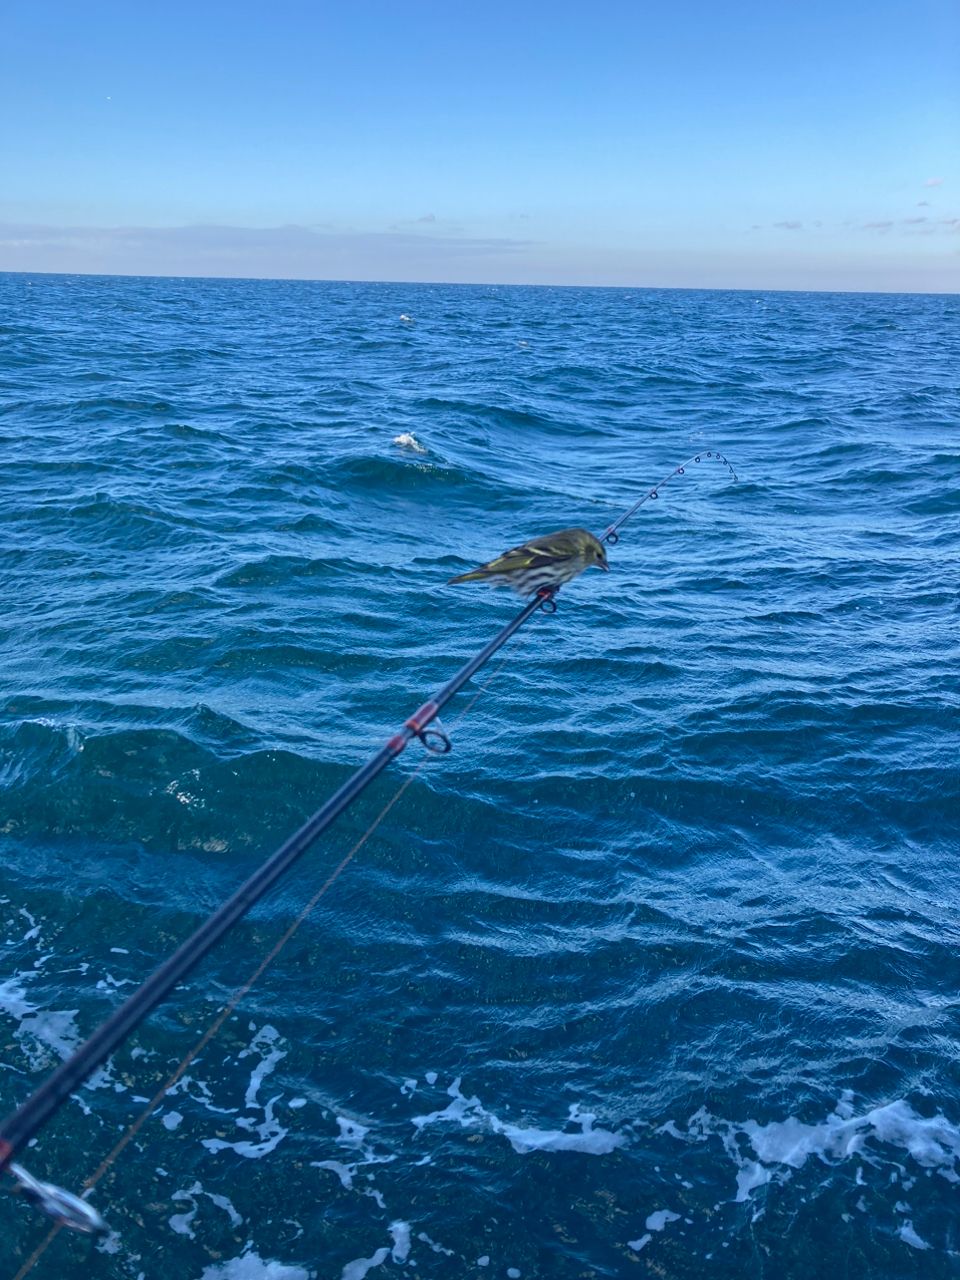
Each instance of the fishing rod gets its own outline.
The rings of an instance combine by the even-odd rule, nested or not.
[[[153,972],[15,1111],[0,1124],[0,1171],[9,1171],[22,1193],[61,1225],[90,1235],[108,1230],[101,1216],[85,1199],[31,1176],[14,1158],[74,1092],[87,1080],[269,890],[301,858],[316,840],[416,737],[432,754],[447,754],[451,749],[450,739],[437,720],[441,711],[505,643],[538,611],[555,613],[557,585],[541,587],[529,602],[431,698],[422,704],[365,764],[361,767]],[[598,537],[611,545],[619,541],[619,529],[674,476],[683,475],[687,467],[703,458],[720,460],[736,482],[736,473],[726,458],[714,449],[693,456],[675,468]]]

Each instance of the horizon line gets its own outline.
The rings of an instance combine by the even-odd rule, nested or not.
[[[422,288],[474,288],[497,289],[502,288],[669,292],[745,293],[754,294],[813,294],[858,296],[959,297],[960,290],[949,289],[934,291],[883,289],[859,290],[836,288],[811,287],[807,289],[793,288],[760,288],[748,286],[632,285],[513,282],[509,281],[489,282],[460,280],[438,281],[424,281],[401,279],[362,280],[351,277],[312,277],[207,275],[175,273],[139,273],[100,271],[96,272],[74,271],[15,270],[0,268],[0,276],[33,276],[90,279],[171,280],[215,282],[379,285],[404,285]]]

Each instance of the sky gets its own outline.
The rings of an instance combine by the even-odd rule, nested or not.
[[[4,0],[0,47],[0,270],[133,274],[719,288],[960,292],[960,4],[955,0],[677,0],[485,0],[461,5],[447,0],[171,0],[143,6],[124,0]]]

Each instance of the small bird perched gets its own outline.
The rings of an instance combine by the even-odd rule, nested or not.
[[[507,585],[522,596],[531,595],[543,589],[556,589],[591,566],[607,571],[609,567],[604,546],[592,533],[580,528],[572,528],[546,535],[509,550],[498,557],[472,571],[449,579],[451,584],[473,581],[488,581],[495,585]]]

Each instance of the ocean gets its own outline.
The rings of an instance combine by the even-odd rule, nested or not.
[[[0,421],[3,553],[0,681],[0,1083],[8,1112],[519,607],[511,593],[446,580],[530,536],[577,524],[599,532],[675,467],[700,454],[624,527],[607,575],[590,571],[560,591],[556,614],[538,613],[444,713],[450,755],[408,750],[49,1125],[22,1158],[32,1174],[77,1192],[401,784],[410,784],[329,891],[103,1176],[92,1197],[111,1227],[101,1244],[62,1231],[29,1266],[33,1280],[339,1280],[642,1277],[731,1280],[956,1276],[960,1271],[960,726],[960,297],[457,286],[0,275]],[[49,1222],[8,1193],[0,1199],[0,1275],[23,1274]]]

